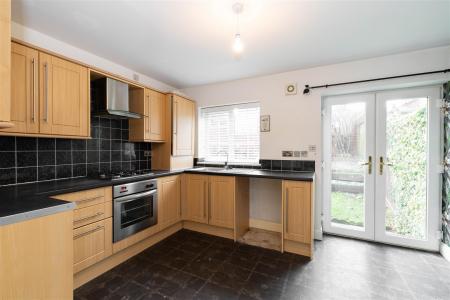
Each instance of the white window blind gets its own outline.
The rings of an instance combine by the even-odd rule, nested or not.
[[[259,103],[247,103],[242,104],[203,108],[200,109],[199,136],[199,156],[206,162],[226,162],[244,164],[252,164],[259,163],[260,140],[259,129],[259,124],[260,112]]]

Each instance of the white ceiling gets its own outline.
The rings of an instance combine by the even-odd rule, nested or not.
[[[247,0],[241,20],[241,36],[246,49],[239,60],[232,55],[231,46],[236,26],[236,20],[231,10],[233,0],[187,1],[88,0],[13,0],[12,17],[16,22],[103,57],[179,88],[341,62],[391,54],[450,44],[450,1],[281,1]]]

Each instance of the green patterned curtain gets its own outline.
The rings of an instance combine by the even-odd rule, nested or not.
[[[442,215],[443,223],[442,227],[443,235],[443,241],[446,245],[450,246],[450,170],[446,169],[443,174],[442,209]],[[444,119],[444,130],[445,134],[444,139],[444,158],[446,161],[450,161],[450,116],[446,115]],[[447,82],[444,86],[444,97],[446,102],[450,104],[450,82]]]

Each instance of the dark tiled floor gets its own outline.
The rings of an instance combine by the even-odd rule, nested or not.
[[[74,299],[245,299],[450,299],[450,265],[440,255],[336,237],[326,236],[322,242],[316,242],[315,259],[310,261],[300,256],[292,255],[235,243],[229,240],[183,230],[157,244],[76,290]]]

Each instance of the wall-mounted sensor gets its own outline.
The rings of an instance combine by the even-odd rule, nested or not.
[[[288,95],[293,95],[297,94],[297,84],[295,83],[290,83],[286,85],[285,90],[285,94]]]

